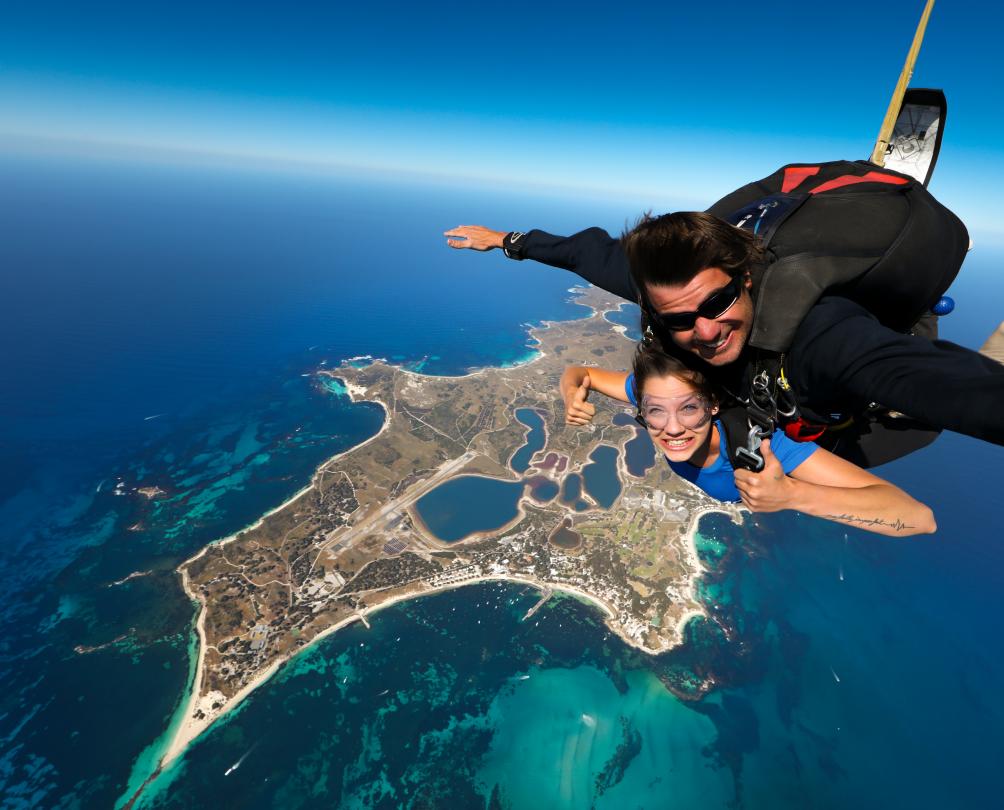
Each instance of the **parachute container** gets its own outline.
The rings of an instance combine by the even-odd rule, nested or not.
[[[884,167],[910,176],[927,186],[933,173],[940,149],[947,111],[947,101],[942,89],[909,88],[906,93],[887,148]]]

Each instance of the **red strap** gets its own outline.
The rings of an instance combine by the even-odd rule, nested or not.
[[[820,171],[820,166],[806,166],[802,167],[788,167],[785,170],[781,192],[786,193],[791,191],[798,187],[806,178],[816,175]]]
[[[797,420],[784,425],[784,431],[788,438],[796,442],[806,442],[813,441],[821,437],[826,430],[826,425],[815,425],[806,421],[804,418],[800,417]]]
[[[899,185],[909,183],[908,179],[874,171],[870,171],[863,176],[845,175],[823,183],[810,191],[811,195],[846,186],[868,182],[874,182],[894,184]]]

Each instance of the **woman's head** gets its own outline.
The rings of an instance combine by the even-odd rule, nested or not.
[[[648,430],[654,442],[667,457],[674,461],[686,461],[696,453],[707,448],[711,434],[712,418],[718,411],[718,397],[703,375],[651,345],[640,344],[636,352],[633,366],[635,399],[638,403],[639,417]]]

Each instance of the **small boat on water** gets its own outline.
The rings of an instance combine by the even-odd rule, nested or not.
[[[250,748],[232,765],[225,771],[224,776],[228,776],[237,770],[254,749],[257,747],[257,743]]]

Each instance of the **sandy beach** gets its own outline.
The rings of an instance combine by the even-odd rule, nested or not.
[[[204,624],[205,608],[201,608],[196,627],[199,638],[199,652],[194,682],[186,704],[186,714],[161,760],[160,769],[164,769],[185,750],[188,746],[214,723],[230,712],[289,661],[340,629],[398,603],[486,582],[499,581],[528,585],[542,592],[549,590],[569,593],[599,608],[610,619],[616,618],[616,613],[610,605],[597,597],[572,586],[544,583],[527,578],[496,575],[475,576],[468,580],[436,587],[426,586],[409,593],[399,594],[375,606],[364,609],[322,631],[303,647],[275,661],[225,703],[218,712],[208,714],[201,720],[194,718],[193,714],[200,701],[199,691],[204,671],[204,658],[206,647]],[[186,594],[193,599],[198,599],[190,590],[187,572],[182,571],[182,580]],[[635,642],[611,626],[611,630],[627,643],[637,647]]]
[[[286,508],[311,491],[314,486],[314,479],[332,463],[374,441],[389,428],[389,410],[386,403],[374,398],[365,400],[382,406],[385,415],[380,430],[365,441],[332,456],[319,466],[308,484],[278,506],[262,514],[257,520],[240,530],[209,544],[180,566],[183,588],[187,596],[200,605],[196,628],[199,639],[199,650],[194,679],[186,703],[185,716],[161,759],[160,768],[164,768],[180,754],[188,744],[217,719],[235,706],[255,688],[270,677],[288,658],[277,661],[231,699],[219,714],[206,721],[201,721],[192,717],[198,703],[204,671],[204,659],[207,642],[204,629],[205,607],[196,594],[192,592],[186,566],[202,557],[213,546],[224,545],[233,541],[242,533],[260,527],[268,517]],[[366,390],[342,380],[352,402],[360,401]],[[323,631],[312,642],[356,620],[352,618]],[[333,370],[319,373],[337,378],[337,372]]]

